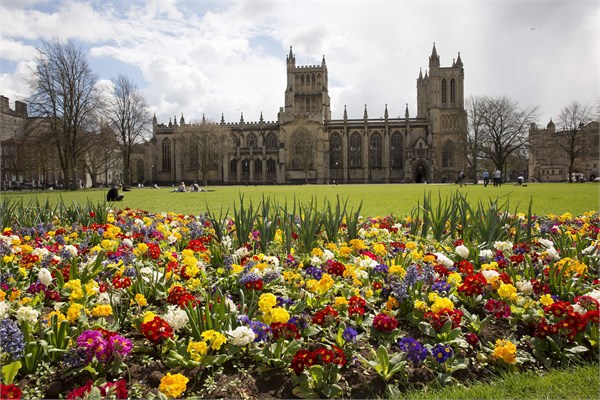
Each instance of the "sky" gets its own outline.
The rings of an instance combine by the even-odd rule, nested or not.
[[[390,117],[404,116],[406,103],[411,116],[416,116],[416,82],[420,69],[425,73],[434,42],[442,67],[450,66],[460,51],[465,73],[465,96],[507,96],[523,107],[538,107],[538,123],[546,124],[552,117],[556,122],[561,109],[573,101],[597,106],[600,96],[600,4],[598,0],[481,0],[459,1],[350,0],[206,1],[180,0],[0,0],[0,94],[9,97],[12,108],[15,100],[26,100],[30,90],[27,81],[41,40],[71,40],[84,51],[103,88],[110,88],[110,80],[125,74],[137,84],[160,124],[183,114],[187,122],[200,122],[203,116],[212,121],[238,122],[243,112],[245,122],[258,121],[261,111],[266,121],[276,121],[279,108],[283,106],[286,83],[286,58],[292,45],[297,65],[319,65],[324,55],[328,68],[332,119],[341,119],[346,105],[349,118],[362,118],[366,103],[369,118],[383,117],[386,103]]]

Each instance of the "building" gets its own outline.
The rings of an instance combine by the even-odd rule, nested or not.
[[[417,116],[410,117],[407,104],[404,118],[389,118],[386,104],[383,118],[369,118],[366,104],[362,118],[349,118],[345,109],[342,119],[332,119],[328,89],[328,68],[324,57],[320,65],[297,65],[291,46],[286,61],[287,84],[284,93],[284,106],[279,109],[277,121],[264,121],[261,114],[259,121],[246,122],[242,113],[239,122],[225,122],[223,114],[220,122],[186,123],[183,114],[165,124],[153,119],[153,136],[142,152],[133,155],[134,179],[144,183],[173,184],[182,181],[204,180],[211,184],[239,184],[350,183],[437,182],[452,181],[459,171],[466,169],[466,151],[467,120],[464,105],[464,69],[460,55],[447,67],[441,67],[435,44],[429,59],[429,70],[424,74],[420,71],[417,80]]]
[[[568,133],[564,131],[557,131],[554,123],[551,119],[545,128],[538,128],[535,124],[531,124],[529,131],[529,162],[528,167],[530,180],[541,182],[563,182],[569,180],[569,155],[556,144],[561,143],[566,143],[564,136]],[[576,144],[580,150],[578,156],[575,160],[573,181],[583,180],[588,181],[593,181],[599,176],[600,164],[599,143],[600,137],[599,124],[596,120],[582,127],[579,136],[579,140]]]

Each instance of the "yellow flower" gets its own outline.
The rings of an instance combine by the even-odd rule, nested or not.
[[[373,249],[374,253],[380,256],[384,256],[388,253],[387,252],[385,245],[381,243],[376,243],[373,247]]]
[[[139,243],[135,249],[134,250],[134,255],[137,257],[139,257],[147,253],[148,249],[148,245],[145,243]]]
[[[60,322],[65,321],[67,321],[67,317],[58,310],[54,310],[48,314],[46,318],[47,322],[47,325],[50,326],[52,325],[52,317],[55,316],[57,317],[57,323],[60,324]]]
[[[290,318],[288,311],[281,307],[275,307],[268,312],[269,320],[270,320],[269,324],[276,323],[287,323]]]
[[[104,251],[116,251],[118,247],[118,242],[114,240],[113,240],[106,239],[102,240],[100,244]]]
[[[137,293],[134,298],[135,304],[136,302],[138,306],[142,307],[147,305],[147,301],[144,295],[139,293]]]
[[[418,245],[414,242],[411,241],[406,243],[406,248],[411,250],[415,250],[417,246]]]
[[[15,257],[14,254],[9,254],[11,255],[4,255],[3,258],[3,263],[7,264],[13,261]]]
[[[554,301],[550,294],[545,294],[541,296],[540,297],[540,304],[541,302],[544,306],[548,306],[554,304]]]
[[[462,277],[457,273],[452,273],[448,276],[447,281],[448,283],[455,286],[461,283],[462,281]]]
[[[393,265],[389,267],[388,272],[390,274],[396,274],[402,277],[404,276],[406,272],[404,268],[402,266],[398,265]]]
[[[347,246],[341,246],[339,249],[339,253],[340,257],[345,258],[347,258],[352,252],[352,248],[351,248]]]
[[[222,334],[213,330],[210,330],[202,332],[201,336],[205,341],[210,340],[211,342],[211,348],[214,350],[219,350],[223,344],[227,342],[227,337]]]
[[[414,308],[423,312],[425,312],[429,310],[428,304],[423,301],[419,300],[415,300],[414,304]]]
[[[237,274],[236,275],[243,271],[243,267],[241,265],[237,264],[232,264],[232,270],[233,274]]]
[[[452,301],[450,299],[443,297],[440,297],[436,298],[434,303],[431,307],[432,312],[436,313],[443,309],[447,309],[452,310],[454,309],[454,305]]]
[[[156,315],[156,314],[150,311],[146,311],[143,315],[142,324],[146,323],[153,320]]]
[[[162,378],[159,387],[160,392],[167,396],[169,398],[177,398],[185,392],[187,383],[188,383],[189,379],[183,375],[179,373],[172,375],[171,373],[167,373],[167,375]]]
[[[497,339],[495,345],[493,353],[493,357],[496,359],[501,359],[505,362],[509,364],[516,364],[516,347],[513,343],[508,340]]]
[[[367,298],[367,299],[372,297],[374,293],[373,294],[373,290],[369,288],[365,292],[365,298]]]
[[[335,297],[334,304],[337,307],[343,306],[348,304],[348,302],[346,298],[341,296],[337,296],[339,297]]]
[[[111,305],[96,305],[92,310],[92,316],[95,317],[106,317],[112,315],[112,309]]]
[[[390,311],[394,308],[399,306],[399,304],[397,300],[394,297],[390,296],[389,296],[387,301],[386,302],[386,309]]]
[[[583,275],[587,272],[587,265],[577,260],[567,257],[566,257],[555,263],[555,264],[561,271],[564,267],[566,273]]]
[[[201,361],[203,357],[207,354],[208,350],[208,345],[203,341],[194,342],[196,341],[190,341],[187,348],[187,352],[190,354],[190,358],[195,361]]]
[[[353,239],[351,240],[350,241],[350,245],[351,245],[353,249],[357,251],[366,249],[367,247],[362,239]]]
[[[258,303],[260,310],[264,313],[268,312],[268,311],[276,305],[277,301],[276,296],[271,293],[263,293],[260,297]]]
[[[70,298],[69,296],[70,301],[73,301],[81,299],[85,296],[82,289],[80,280],[78,279],[73,279],[66,282],[63,286],[63,288],[70,289],[71,289]]]
[[[4,301],[6,298],[6,292],[5,292],[2,290],[0,290],[0,301]]]
[[[498,289],[498,294],[501,298],[505,299],[516,300],[517,298],[517,289],[511,284],[507,284],[501,283],[499,288]]]
[[[67,318],[71,323],[75,323],[79,318],[81,313],[81,310],[84,309],[84,306],[80,304],[76,303],[71,303],[67,311]]]
[[[323,250],[320,248],[313,248],[311,252],[311,255],[314,256],[321,258],[321,257],[323,254]]]
[[[435,302],[438,297],[439,299],[439,294],[436,292],[433,291],[428,293],[428,300],[431,302]]]

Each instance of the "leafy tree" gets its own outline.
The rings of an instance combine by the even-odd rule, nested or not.
[[[475,184],[478,182],[477,176],[479,164],[479,160],[481,157],[481,149],[483,132],[482,131],[482,117],[481,115],[483,106],[484,98],[476,96],[471,96],[465,100],[465,106],[467,113],[468,132],[467,137],[467,161],[473,175],[472,177]]]
[[[56,39],[52,41],[43,41],[38,49],[38,56],[31,71],[30,84],[32,91],[29,101],[30,109],[33,116],[45,118],[48,123],[48,143],[56,147],[66,186],[71,189],[78,189],[79,170],[82,164],[80,158],[85,152],[85,142],[88,125],[94,114],[100,107],[100,98],[97,86],[98,76],[92,72],[83,51],[70,41],[63,43]]]
[[[591,121],[592,111],[591,106],[583,105],[576,101],[572,101],[569,105],[565,106],[561,111],[559,115],[559,124],[562,129],[562,140],[557,141],[556,145],[561,153],[565,156],[568,162],[568,175],[569,183],[573,181],[574,166],[576,159],[584,155],[586,147],[583,128]]]
[[[131,186],[131,156],[135,143],[141,143],[145,138],[145,134],[149,131],[150,121],[150,115],[147,104],[138,87],[131,79],[123,75],[120,75],[112,81],[114,89],[109,104],[109,117],[111,121],[118,138],[122,157],[123,178],[125,186]]]

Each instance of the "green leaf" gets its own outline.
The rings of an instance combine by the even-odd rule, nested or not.
[[[577,346],[570,348],[566,349],[567,352],[574,354],[578,354],[586,352],[589,350],[587,347],[583,346]]]
[[[429,323],[422,321],[421,321],[418,326],[420,331],[424,334],[430,337],[434,337],[434,339],[437,335],[437,333],[435,330]]]
[[[9,385],[13,383],[14,379],[22,366],[22,365],[20,361],[15,361],[2,367],[1,370],[2,379],[4,383]]]
[[[379,363],[380,367],[381,366],[386,370],[388,369],[389,363],[389,356],[386,348],[382,345],[380,345],[377,351],[377,355]]]

